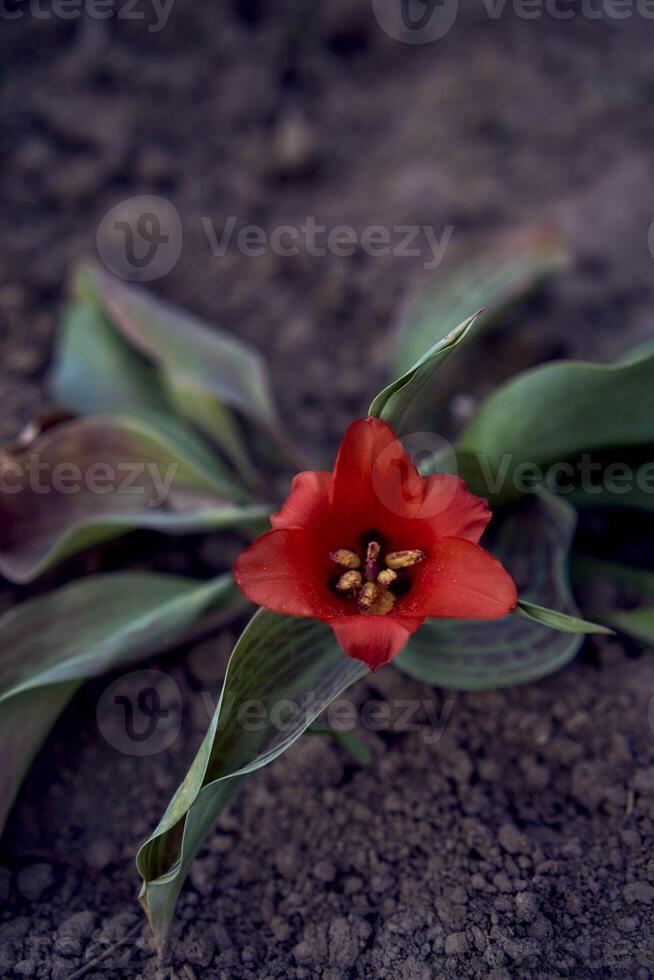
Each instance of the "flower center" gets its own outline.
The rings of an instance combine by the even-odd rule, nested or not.
[[[362,556],[350,549],[340,549],[330,552],[329,557],[342,571],[335,585],[336,590],[347,598],[356,598],[359,612],[363,614],[386,615],[392,610],[396,597],[392,589],[399,584],[401,572],[425,560],[426,554],[418,549],[393,551],[383,555],[381,546],[376,540],[369,540]]]

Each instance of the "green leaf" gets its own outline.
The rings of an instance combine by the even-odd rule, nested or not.
[[[191,864],[200,849],[204,838],[246,775],[273,761],[299,738],[328,704],[368,671],[364,665],[343,655],[330,627],[311,619],[287,617],[261,609],[252,619],[232,653],[219,702],[203,742],[192,765],[152,836],[142,845],[136,861],[144,882],[140,898],[150,922],[159,954],[163,954],[167,945],[178,895]],[[295,706],[294,712],[283,710],[290,702]]]
[[[248,479],[256,477],[231,410],[236,410],[265,431],[284,451],[291,450],[278,418],[264,361],[258,351],[237,337],[207,325],[186,312],[163,301],[139,287],[122,282],[94,264],[81,267],[75,284],[80,306],[74,304],[64,321],[53,373],[54,389],[63,403],[77,411],[122,411],[138,408],[174,410],[210,435]]]
[[[600,625],[550,609],[541,606],[523,599],[518,601],[514,613],[555,630],[571,633],[592,634],[612,634],[612,630]]]
[[[95,299],[85,296],[71,302],[65,310],[56,336],[50,384],[59,402],[70,410],[80,414],[136,413],[150,411],[164,414],[169,411],[169,404],[161,388],[158,372],[153,366],[132,350],[115,329],[106,313]]]
[[[590,507],[634,509],[650,512],[654,510],[654,460],[649,462],[631,467],[631,479],[622,486],[611,488],[598,476],[589,486],[575,486],[571,492],[565,494],[566,499],[574,506],[581,509]],[[626,458],[615,462],[630,466]],[[629,454],[622,453],[623,458]]]
[[[401,670],[418,679],[436,685],[469,690],[494,688],[532,681],[555,671],[573,659],[582,644],[582,635],[552,630],[541,623],[514,614],[495,620],[429,619],[409,640],[394,662]],[[578,612],[570,591],[567,568],[568,554],[576,523],[574,510],[561,499],[548,494],[540,494],[518,503],[495,516],[490,526],[494,536],[484,543],[506,565],[528,603],[557,610],[574,617]]]
[[[654,572],[584,556],[575,556],[573,564],[573,573],[576,579],[587,582],[600,578],[607,578],[618,583],[636,587],[650,602],[654,601]],[[629,609],[601,610],[601,618],[617,630],[640,642],[647,644],[654,644],[654,605]]]
[[[654,606],[629,610],[616,610],[604,614],[604,619],[619,631],[642,643],[648,644],[654,644]]]
[[[654,443],[654,354],[625,364],[608,366],[574,361],[552,362],[522,373],[498,389],[485,401],[459,441],[457,452],[461,473],[474,491],[491,497],[496,505],[520,496],[520,466],[544,467],[576,458],[582,453]]]
[[[431,275],[428,282],[412,301],[397,331],[393,372],[402,376],[421,357],[422,353],[444,337],[455,324],[462,322],[477,310],[481,310],[475,329],[476,337],[492,323],[503,309],[529,292],[550,276],[565,269],[569,262],[568,251],[560,235],[548,227],[537,226],[481,242],[465,252],[454,262],[446,261]]]
[[[474,314],[436,343],[408,370],[379,393],[373,401],[369,409],[369,415],[380,418],[390,424],[396,431],[400,430],[404,417],[414,404],[419,404],[439,369],[468,333],[478,314]]]
[[[19,453],[0,453],[0,573],[15,582],[27,582],[71,555],[137,528],[179,533],[260,526],[270,512],[270,507],[253,505],[213,457],[191,439],[177,440],[174,421],[165,434],[152,419],[100,417],[66,422],[44,432],[35,443]]]
[[[0,617],[0,831],[30,763],[55,720],[83,680],[150,655],[179,640],[200,616],[207,612],[242,608],[241,596],[229,573],[207,583],[163,575],[132,573],[119,573],[87,578],[45,595],[26,601]]]

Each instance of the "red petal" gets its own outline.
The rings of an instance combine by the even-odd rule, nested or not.
[[[274,529],[294,527],[309,527],[319,522],[327,514],[331,473],[327,471],[305,471],[297,474],[292,481],[291,491],[279,512],[271,516],[271,524]]]
[[[464,539],[451,537],[441,539],[435,543],[426,561],[414,569],[410,591],[396,603],[396,609],[401,615],[428,617],[476,618],[496,618],[507,614],[515,607],[517,600],[516,586],[508,573],[497,559],[476,544]]]
[[[342,601],[330,591],[328,583],[334,572],[334,567],[322,550],[316,548],[312,535],[305,530],[295,528],[272,530],[262,535],[240,554],[234,565],[235,577],[243,593],[255,603],[281,613],[300,616],[313,616],[325,619],[339,614],[343,609]]]
[[[388,615],[354,615],[341,617],[329,621],[339,643],[345,654],[352,658],[362,660],[373,671],[392,660],[404,645],[410,634],[414,632],[422,622],[422,618],[399,617]]]
[[[461,478],[447,474],[438,474],[424,478],[425,490],[423,501],[416,517],[428,523],[434,538],[451,537],[465,538],[477,544],[492,516],[486,500],[471,493]]]
[[[357,530],[359,534],[368,529],[385,529],[391,523],[414,515],[422,502],[424,490],[423,482],[409,456],[389,425],[375,417],[353,422],[347,430],[341,444],[334,469],[330,496],[334,521],[341,526]]]

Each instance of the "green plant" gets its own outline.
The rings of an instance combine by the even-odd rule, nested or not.
[[[295,470],[297,456],[277,415],[263,361],[251,348],[89,265],[79,271],[59,336],[52,376],[54,398],[74,416],[44,419],[17,445],[0,454],[0,572],[13,582],[28,583],[71,556],[138,528],[171,535],[230,530],[247,541],[263,530],[276,503],[261,492],[261,458],[270,447]],[[626,452],[639,452],[637,475],[647,468],[654,435],[654,356],[646,350],[612,366],[561,361],[533,368],[504,384],[484,402],[454,441],[450,459],[475,493],[489,497],[495,514],[484,544],[512,571],[521,596],[514,613],[493,620],[429,619],[410,637],[393,664],[413,677],[437,685],[473,689],[532,681],[566,664],[578,651],[585,633],[618,629],[646,643],[654,637],[652,610],[601,610],[599,627],[582,619],[568,573],[578,508],[606,502],[606,493],[591,494],[576,465],[589,451],[600,453],[604,468],[620,463]],[[160,952],[166,948],[179,890],[207,831],[247,774],[270,762],[313,726],[325,706],[368,671],[362,661],[345,657],[328,624],[260,609],[250,620],[231,655],[221,698],[196,759],[159,824],[137,855],[143,882],[141,898]],[[27,767],[55,718],[85,678],[128,664],[189,638],[209,618],[214,625],[242,613],[245,604],[226,563],[213,580],[202,582],[148,572],[129,571],[85,578],[28,600],[0,618],[0,740],[3,776],[0,819],[4,819]],[[554,233],[538,229],[503,239],[439,271],[420,292],[396,330],[391,382],[373,400],[369,412],[403,435],[418,423],[433,432],[454,389],[455,366],[474,354],[478,334],[497,326],[499,312],[549,275],[566,267],[565,249]],[[33,472],[64,473],[81,475],[76,493],[39,491]],[[102,465],[116,473],[139,470],[137,494],[121,493],[114,480],[98,481]],[[239,707],[253,699],[263,706],[264,725],[247,732],[239,722]],[[619,504],[652,510],[652,497],[641,479]],[[271,708],[284,698],[302,705],[281,729],[271,722]],[[582,577],[637,574],[577,561],[573,566]],[[443,455],[437,452],[420,461],[423,475],[443,471]],[[651,576],[636,575],[645,596],[652,592]],[[562,494],[560,464],[573,474]]]

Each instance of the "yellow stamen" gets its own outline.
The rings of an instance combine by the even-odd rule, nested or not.
[[[349,591],[360,588],[362,581],[361,573],[355,570],[350,570],[341,575],[336,585],[336,589],[340,591]]]
[[[365,610],[359,610],[368,615],[386,615],[392,610],[395,600],[395,598],[387,589],[379,590],[371,605]]]
[[[379,572],[377,576],[377,583],[383,587],[387,587],[393,583],[398,577],[397,573],[391,569],[387,568]]]
[[[395,570],[399,570],[408,568],[424,560],[426,556],[423,551],[415,549],[416,550],[403,550],[390,553],[386,555],[385,561],[388,568]]]
[[[360,567],[361,561],[358,555],[352,551],[345,548],[330,552],[329,556],[332,561],[346,569],[356,569]]]
[[[366,582],[363,586],[359,595],[358,602],[359,610],[363,612],[368,610],[372,605],[376,599],[380,591],[377,585],[372,582]]]

